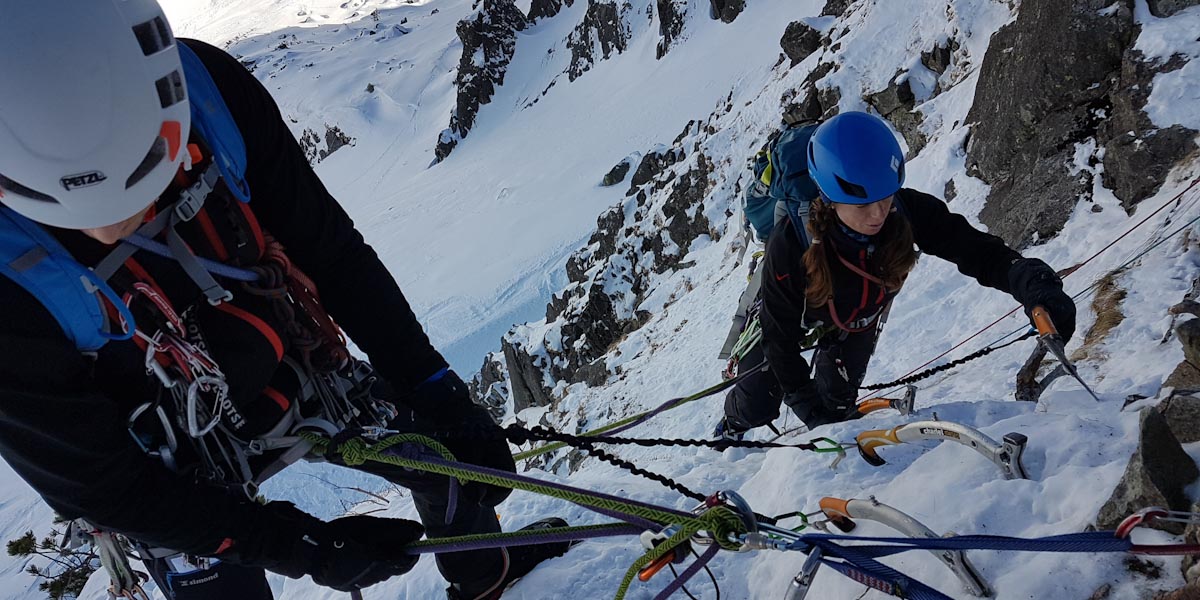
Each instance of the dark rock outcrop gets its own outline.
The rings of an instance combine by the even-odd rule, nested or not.
[[[506,404],[509,393],[508,374],[503,354],[493,352],[486,356],[481,370],[468,383],[468,388],[472,401],[488,410],[491,417],[498,423],[506,417]]]
[[[878,113],[890,122],[903,136],[909,147],[909,158],[913,157],[923,149],[927,141],[925,135],[919,130],[923,120],[922,114],[914,110],[916,99],[908,79],[898,75],[885,90],[868,95],[865,99]]]
[[[822,16],[830,16],[841,17],[856,0],[827,0],[821,13]]]
[[[1177,388],[1200,389],[1200,319],[1191,319],[1178,324],[1173,331],[1183,347],[1184,359],[1170,375],[1163,385]]]
[[[697,159],[697,166],[681,175],[675,182],[663,208],[663,214],[666,221],[666,233],[675,247],[674,251],[668,251],[665,247],[665,240],[660,236],[652,237],[650,247],[659,259],[656,270],[661,273],[677,266],[682,259],[686,255],[691,244],[698,236],[709,232],[712,226],[703,213],[703,199],[712,188],[708,177],[714,169],[714,165],[701,154]]]
[[[1151,600],[1195,600],[1200,599],[1200,582],[1192,582],[1174,591],[1158,593],[1153,596]]]
[[[572,60],[567,70],[568,80],[573,81],[591,68],[597,61],[610,58],[613,54],[622,52],[626,49],[629,33],[627,27],[623,22],[616,1],[589,0],[589,5],[584,18],[566,40],[572,54]],[[599,46],[600,58],[595,57],[595,49]]]
[[[1185,360],[1193,365],[1200,366],[1200,319],[1191,319],[1179,324],[1175,330],[1177,336],[1183,346]]]
[[[467,134],[473,126],[480,107],[490,101],[497,85],[503,84],[505,74],[516,48],[516,34],[529,24],[524,14],[514,5],[513,0],[482,0],[481,7],[473,16],[459,21],[455,29],[463,47],[456,78],[457,95],[456,106],[448,128],[441,133],[435,151],[436,162],[444,160]],[[481,55],[482,63],[476,62]]]
[[[320,136],[316,131],[307,128],[302,132],[299,142],[310,164],[314,166],[342,147],[354,145],[355,140],[343,132],[339,127],[326,124],[324,135]]]
[[[605,187],[609,187],[622,182],[628,174],[632,166],[631,158],[626,158],[617,164],[603,177],[601,185]]]
[[[780,40],[781,48],[790,61],[791,66],[795,66],[821,47],[822,33],[802,21],[790,22]]]
[[[957,40],[951,39],[946,45],[941,45],[935,46],[932,50],[921,53],[921,61],[922,65],[939,75],[943,74],[949,67],[952,62],[953,52],[957,50],[959,46]]]
[[[1111,95],[1111,113],[1101,126],[1098,137],[1103,141],[1105,148],[1102,178],[1105,187],[1111,188],[1128,212],[1132,212],[1133,206],[1156,193],[1165,181],[1169,171],[1179,161],[1196,150],[1195,139],[1198,132],[1179,125],[1161,129],[1154,126],[1144,111],[1156,75],[1181,68],[1187,61],[1177,58],[1160,64],[1147,61],[1138,50],[1131,49],[1125,53],[1116,90]]]
[[[1181,570],[1185,580],[1190,585],[1195,585],[1200,584],[1200,555],[1185,555],[1181,565]],[[1187,544],[1200,544],[1200,523],[1193,522],[1188,524],[1183,535],[1183,542]],[[1195,512],[1200,511],[1200,504],[1195,504],[1190,511]]]
[[[1162,413],[1173,434],[1181,444],[1186,444],[1200,441],[1200,396],[1186,392],[1173,394],[1157,406],[1158,411]]]
[[[784,114],[789,114],[790,118],[802,120],[817,120],[830,118],[837,113],[840,100],[840,89],[836,87],[820,87],[819,82],[837,67],[832,63],[821,63],[808,75],[798,89],[787,92],[780,99]]]
[[[746,0],[710,0],[712,18],[720,20],[725,23],[730,23],[734,22],[744,9],[746,4]]]
[[[1200,0],[1148,0],[1149,7],[1151,12],[1154,16],[1162,18],[1169,17],[1188,7],[1200,5]]]
[[[660,59],[665,56],[678,37],[682,34],[686,19],[687,0],[657,0],[657,11],[660,24],[660,39],[657,45],[656,58]]]
[[[994,34],[983,62],[975,99],[966,121],[974,125],[968,146],[968,172],[993,186],[980,218],[993,232],[1019,248],[1053,235],[1061,229],[1078,199],[1090,195],[1091,179],[1088,173],[1070,174],[1076,144],[1094,136],[1110,102],[1107,96],[1120,70],[1123,53],[1133,38],[1132,0],[1121,0],[1112,11],[1103,10],[1114,4],[1109,0],[1029,0],[1021,3],[1017,18]]]
[[[1182,448],[1163,415],[1155,408],[1145,408],[1140,414],[1139,440],[1137,448],[1126,467],[1125,473],[1109,499],[1101,508],[1095,522],[1099,529],[1114,529],[1127,515],[1149,506],[1160,506],[1175,510],[1187,511],[1192,507],[1185,490],[1200,474],[1195,463]],[[1184,524],[1158,521],[1149,526],[1175,534],[1183,534]]]
[[[640,187],[650,182],[660,174],[668,167],[678,162],[684,158],[683,149],[676,147],[668,149],[651,150],[644,155],[638,165],[631,180],[631,188],[626,192],[626,196],[633,196]]]
[[[968,151],[968,170],[994,187],[980,219],[1009,242],[1021,245],[1058,233],[1078,199],[1089,199],[1094,179],[1090,171],[1073,169],[1075,145],[1093,139],[1103,150],[1102,184],[1113,191],[1130,214],[1137,203],[1157,193],[1173,166],[1195,154],[1197,132],[1178,125],[1160,129],[1153,125],[1144,112],[1156,75],[1181,68],[1187,62],[1181,57],[1152,62],[1131,46],[1139,31],[1132,18],[1132,2],[1125,0],[1109,5],[1103,0],[1072,0],[1068,2],[1039,1],[1022,3],[1017,19],[994,36],[983,65],[976,103],[967,119],[974,124]],[[1183,2],[1169,2],[1158,7],[1166,13],[1184,8]]]
[[[552,17],[558,14],[564,6],[569,7],[573,5],[575,0],[532,0],[528,14],[528,19],[531,23],[539,19]]]
[[[551,390],[544,385],[546,367],[541,360],[524,349],[519,342],[512,341],[508,335],[501,342],[502,351],[507,367],[514,404],[514,414],[527,408],[537,406],[547,406],[551,404]]]

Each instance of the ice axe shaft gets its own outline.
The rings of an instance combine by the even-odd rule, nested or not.
[[[1035,305],[1031,312],[1031,317],[1039,333],[1039,340],[1043,345],[1063,366],[1069,374],[1079,382],[1082,386],[1097,402],[1101,401],[1099,397],[1081,377],[1076,368],[1066,355],[1064,341],[1044,307]]]

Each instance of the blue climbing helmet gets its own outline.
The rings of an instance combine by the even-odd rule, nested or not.
[[[808,173],[817,184],[823,198],[833,203],[856,204],[868,204],[882,200],[898,191],[904,183],[904,156],[896,137],[883,119],[864,112],[847,112],[838,115],[821,124],[810,139],[808,147]]]

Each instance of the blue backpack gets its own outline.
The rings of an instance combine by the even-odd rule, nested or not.
[[[759,239],[765,241],[779,221],[785,216],[789,218],[801,241],[808,246],[808,236],[806,228],[809,207],[820,192],[808,173],[807,150],[809,141],[818,124],[811,121],[787,126],[768,142],[750,161],[755,178],[746,189],[743,208],[746,219]]]
[[[0,273],[22,286],[49,310],[67,336],[81,352],[95,352],[111,340],[129,339],[133,335],[134,323],[129,309],[108,284],[78,261],[44,228],[7,207],[0,206]],[[250,200],[249,188],[245,180],[246,151],[242,135],[209,73],[195,53],[184,44],[177,42],[186,82],[193,128],[209,147],[215,165],[233,196],[243,203]],[[102,298],[107,298],[124,320],[124,332],[111,333]]]

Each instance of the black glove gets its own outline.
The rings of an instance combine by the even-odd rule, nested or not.
[[[327,523],[299,510],[288,502],[272,502],[263,508],[263,513],[251,523],[249,531],[218,555],[221,559],[238,564],[261,567],[294,578],[309,574],[317,584],[346,592],[364,588],[409,571],[417,563],[419,556],[405,554],[403,547],[419,539],[425,531],[420,523],[407,520],[380,518],[361,515],[340,518]]]
[[[421,524],[413,521],[357,515],[335,519],[301,538],[301,554],[311,553],[311,561],[308,573],[317,584],[344,592],[348,592],[367,587],[409,571],[418,563],[419,555],[406,554],[402,547],[421,538],[424,530]]]
[[[434,424],[438,431],[446,434],[435,436],[462,462],[510,472],[517,471],[512,453],[502,429],[492,419],[487,410],[472,402],[466,385],[454,371],[447,371],[441,378],[423,383],[414,390],[409,403],[417,413]],[[481,506],[493,507],[501,503],[511,494],[511,489],[479,483],[468,483],[461,490],[466,499]]]
[[[1039,259],[1026,259],[1017,260],[1009,270],[1009,279],[1013,296],[1024,306],[1026,315],[1031,318],[1031,311],[1037,306],[1044,307],[1065,343],[1071,339],[1076,329],[1076,307],[1074,301],[1062,290],[1062,281],[1051,267]]]
[[[853,398],[846,400],[837,400],[819,392],[814,384],[810,381],[808,385],[790,393],[785,393],[783,401],[810,430],[821,425],[855,419],[861,417]]]

